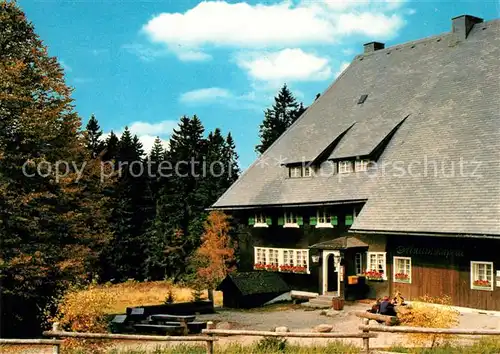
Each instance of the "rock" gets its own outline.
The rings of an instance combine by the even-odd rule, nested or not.
[[[275,330],[275,332],[283,333],[288,332],[289,332],[289,331],[288,327],[282,326],[278,327],[276,327]]]
[[[333,330],[333,326],[331,325],[325,324],[322,324],[315,326],[313,331],[315,332],[324,333],[331,332]]]
[[[218,323],[217,322],[216,329],[218,329],[228,330],[232,329],[232,325],[228,322],[223,321]]]
[[[327,310],[322,310],[320,313],[321,316],[326,316],[328,312]]]
[[[337,316],[343,312],[341,311],[334,310],[332,309],[328,309],[330,310],[325,310],[325,314],[326,316],[333,317]]]

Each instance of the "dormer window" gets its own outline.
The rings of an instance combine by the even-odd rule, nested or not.
[[[355,170],[356,172],[367,171],[369,167],[370,161],[368,160],[356,160],[355,163]]]
[[[312,175],[312,167],[308,166],[292,166],[294,167],[289,167],[289,177],[292,178],[311,177]]]
[[[349,173],[353,172],[353,166],[351,161],[339,161],[338,165],[339,169],[339,173]]]
[[[289,171],[290,175],[290,178],[300,178],[302,170],[300,166],[296,166],[298,167],[290,167]]]

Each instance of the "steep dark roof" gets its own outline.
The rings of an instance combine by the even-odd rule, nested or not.
[[[229,274],[218,287],[217,291],[224,287],[223,284],[228,281],[232,282],[240,291],[243,296],[248,295],[264,293],[284,293],[290,291],[289,287],[286,283],[280,276],[280,275],[274,272],[260,271],[253,272],[244,272]]]
[[[500,235],[500,119],[500,100],[498,79],[500,75],[500,20],[475,24],[465,40],[457,41],[452,32],[359,55],[325,92],[307,110],[239,179],[213,206],[220,207],[279,205],[335,201],[368,200],[350,230],[378,232],[391,231],[398,232]],[[277,162],[312,161],[332,143],[341,133],[354,124],[333,150],[331,156],[361,155],[368,151],[405,117],[408,117],[394,135],[380,156],[376,173],[356,173],[336,175],[324,174],[309,178],[288,178],[287,170]],[[361,94],[369,94],[364,104],[356,104]],[[452,162],[455,169],[455,177],[449,177]]]

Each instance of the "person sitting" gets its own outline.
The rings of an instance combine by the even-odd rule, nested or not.
[[[371,309],[370,309],[366,311],[375,314],[379,313],[380,307],[381,298],[377,299],[375,304],[372,305]]]
[[[404,306],[407,304],[404,301],[404,299],[399,291],[397,291],[392,301],[393,305],[397,306],[398,305]]]
[[[381,303],[380,304],[380,314],[390,316],[395,316],[397,315],[394,308],[394,304],[390,301],[388,296],[384,296],[384,297]]]

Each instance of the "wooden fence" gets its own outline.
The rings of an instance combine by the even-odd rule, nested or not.
[[[203,335],[193,336],[163,336],[141,335],[114,334],[102,333],[86,333],[55,331],[51,331],[43,332],[44,336],[55,338],[79,338],[83,339],[149,341],[176,342],[206,342],[206,354],[214,354],[214,343],[218,340],[218,336],[248,336],[269,337],[292,338],[316,338],[331,339],[358,338],[363,340],[363,352],[367,354],[370,353],[370,339],[375,338],[379,335],[373,332],[398,333],[408,334],[413,333],[434,334],[467,335],[479,336],[488,335],[500,336],[500,330],[456,329],[412,327],[384,326],[379,326],[363,325],[359,327],[360,332],[331,332],[325,333],[303,332],[279,332],[244,330],[230,330],[214,329],[213,324],[209,323],[208,329],[202,331]],[[53,354],[58,354],[61,341],[53,339],[0,339],[0,344],[13,345],[53,345]]]
[[[18,346],[19,345],[35,345],[52,346],[52,350],[53,354],[60,354],[60,346],[63,342],[61,340],[49,339],[4,339],[0,338],[0,345]]]

